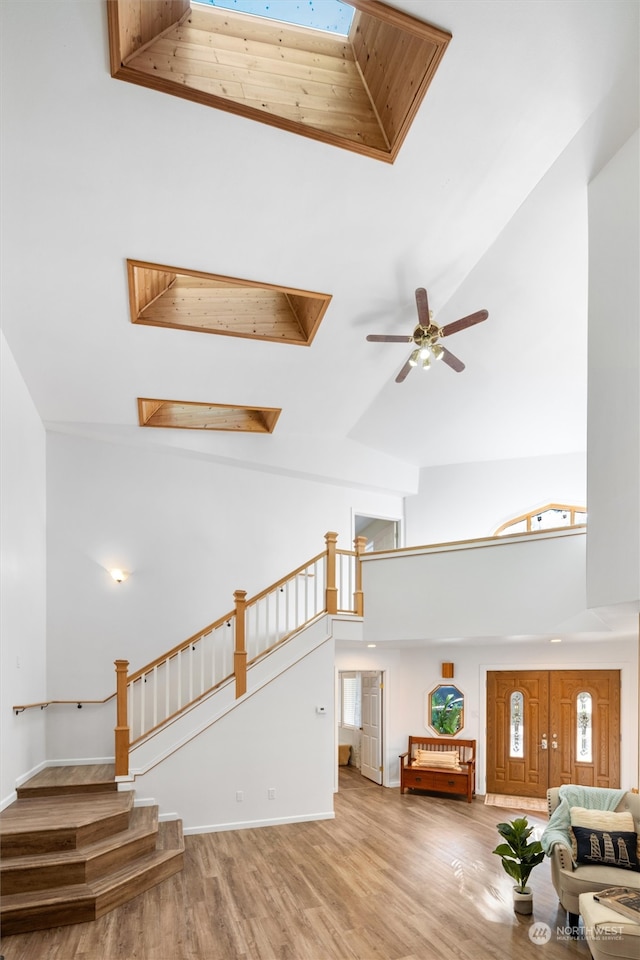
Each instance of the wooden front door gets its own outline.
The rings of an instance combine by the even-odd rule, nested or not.
[[[620,670],[585,670],[581,671],[490,671],[487,675],[487,793],[544,798],[548,787],[568,783],[605,787],[619,787]]]

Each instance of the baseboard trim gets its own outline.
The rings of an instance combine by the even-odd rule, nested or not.
[[[115,759],[113,755],[108,757],[82,758],[54,759],[48,761],[43,765],[48,767],[89,765],[94,765],[115,764]]]
[[[41,761],[26,773],[16,778],[16,788],[21,786],[31,778],[50,765],[48,761]]]
[[[222,832],[273,826],[322,820],[335,819],[335,813],[331,811],[314,814],[240,822],[236,822],[192,827],[183,827],[183,835],[193,835],[217,832]]]
[[[17,800],[17,792],[13,790],[13,793],[8,797],[4,799],[0,802],[0,811],[2,811],[7,807]]]

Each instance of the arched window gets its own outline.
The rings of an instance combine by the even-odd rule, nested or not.
[[[531,533],[541,530],[584,525],[587,521],[586,507],[581,506],[552,503],[507,521],[497,528],[494,535],[522,533]]]

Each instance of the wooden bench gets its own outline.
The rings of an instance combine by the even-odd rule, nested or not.
[[[434,738],[418,736],[408,736],[408,750],[400,756],[400,788],[402,793],[407,789],[416,789],[466,796],[470,804],[475,793],[475,771],[476,741],[456,738]],[[427,751],[443,754],[443,762],[446,754],[457,750],[459,761],[458,767],[441,766],[434,758],[433,765],[417,764],[418,751]]]

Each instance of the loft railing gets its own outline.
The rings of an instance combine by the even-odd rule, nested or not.
[[[115,733],[115,776],[128,776],[130,748],[155,730],[226,683],[235,681],[235,695],[237,699],[247,693],[247,668],[322,614],[350,613],[363,616],[363,601],[360,556],[364,550],[366,538],[356,537],[354,551],[337,550],[337,533],[330,532],[325,535],[325,550],[252,598],[247,599],[245,590],[236,590],[234,609],[182,643],[130,675],[128,660],[115,660],[117,715]]]

